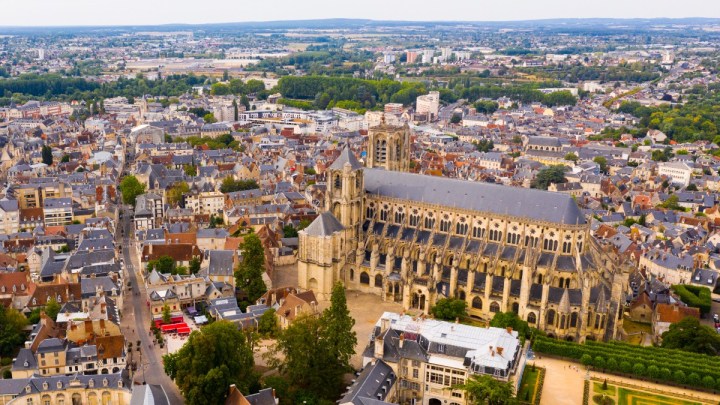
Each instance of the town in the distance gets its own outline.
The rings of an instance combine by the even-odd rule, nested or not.
[[[710,405],[720,403],[720,19],[554,20],[479,23],[325,20],[227,24],[96,27],[0,28],[0,405],[213,405],[486,405]]]

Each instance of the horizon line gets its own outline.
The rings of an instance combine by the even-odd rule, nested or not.
[[[251,20],[247,21],[212,22],[199,22],[193,23],[179,22],[136,24],[125,23],[113,24],[90,24],[84,25],[80,24],[64,25],[0,25],[0,29],[66,28],[128,28],[182,26],[193,27],[219,25],[240,25],[263,24],[292,23],[327,22],[336,21],[386,23],[414,23],[427,24],[431,23],[450,24],[491,24],[514,23],[534,23],[568,21],[576,21],[580,22],[596,20],[617,21],[651,21],[666,20],[670,21],[689,20],[701,20],[720,23],[720,17],[687,16],[689,17],[561,17],[534,19],[500,20],[398,20],[363,18],[337,17],[310,19]]]

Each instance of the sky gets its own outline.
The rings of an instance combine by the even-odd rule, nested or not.
[[[500,21],[557,18],[606,18],[709,17],[720,18],[720,2],[716,0],[471,0],[292,0],[214,0],[206,2],[192,0],[118,0],[110,2],[105,0],[0,0],[0,26],[97,25],[146,25],[176,23],[209,23],[336,18],[363,18],[380,20],[435,21]]]

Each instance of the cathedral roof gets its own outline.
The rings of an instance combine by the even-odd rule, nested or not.
[[[566,194],[486,183],[392,171],[371,168],[364,171],[365,190],[370,194],[440,205],[450,207],[550,222],[573,225],[586,223],[584,216],[571,196]]]
[[[309,236],[329,236],[336,232],[343,230],[344,227],[331,212],[323,212],[306,228],[304,230]]]
[[[330,169],[337,170],[342,170],[345,164],[345,163],[349,163],[352,170],[355,170],[363,168],[363,166],[357,159],[347,146],[343,148],[343,149],[339,157],[334,161],[330,167]]]

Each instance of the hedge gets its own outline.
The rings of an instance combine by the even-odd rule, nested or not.
[[[700,311],[703,316],[707,314],[711,311],[711,292],[709,288],[701,286],[685,285],[673,285],[672,289],[680,298],[684,303],[691,307],[699,308]]]
[[[678,384],[686,384],[702,388],[720,390],[720,357],[704,355],[671,349],[637,346],[619,342],[601,342],[589,341],[583,344],[537,336],[533,343],[533,350],[537,352],[562,357],[570,358],[603,370],[626,373],[640,377],[645,377]]]

